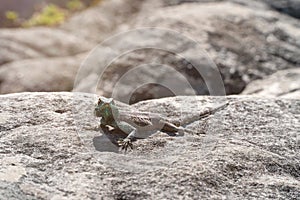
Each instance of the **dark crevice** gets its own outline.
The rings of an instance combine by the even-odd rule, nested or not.
[[[299,2],[297,7],[297,5],[292,5],[291,3],[285,2],[286,5],[275,5],[276,1],[273,2],[275,3],[271,3],[271,8],[272,8],[277,11],[285,14],[295,18],[300,19],[300,13]]]
[[[61,114],[68,112],[66,110],[62,110],[58,109],[60,110],[55,110],[54,112]]]

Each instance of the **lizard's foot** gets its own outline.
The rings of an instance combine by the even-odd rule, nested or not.
[[[129,146],[130,149],[133,149],[133,145],[131,139],[127,138],[123,139],[119,139],[118,142],[118,144],[122,147],[120,148],[126,152]]]

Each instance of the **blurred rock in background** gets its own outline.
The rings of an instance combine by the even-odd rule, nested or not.
[[[281,70],[298,68],[300,64],[300,24],[296,14],[299,7],[298,1],[287,1],[205,0],[158,0],[154,1],[124,0],[108,0],[67,17],[65,22],[55,27],[39,27],[16,29],[0,29],[0,46],[1,50],[0,61],[0,93],[9,93],[25,91],[51,91],[72,90],[76,76],[76,72],[84,59],[78,61],[79,57],[87,56],[92,49],[98,44],[118,33],[141,27],[153,27],[169,29],[196,40],[201,47],[216,64],[222,77],[227,94],[240,94],[248,84],[255,80],[263,79]],[[158,44],[168,46],[169,35],[157,35],[157,37],[149,37],[145,33],[137,37],[129,37],[125,40],[112,40],[94,51],[94,58],[86,60],[85,65],[76,80],[75,90],[95,93],[95,85],[91,85],[100,77],[98,73],[108,67],[96,89],[97,94],[110,96],[121,76],[127,71],[142,64],[151,64],[154,60],[157,64],[171,66],[182,74],[191,84],[195,90],[196,94],[205,95],[210,94],[207,86],[216,80],[204,81],[202,76],[193,69],[187,60],[193,60],[199,58],[199,52],[189,43],[177,41],[172,44],[174,49],[178,50],[184,57],[175,56],[171,53],[155,50],[145,49],[133,51],[121,56],[108,66],[100,65],[118,56],[125,49],[138,45],[146,43],[151,46]],[[138,79],[133,76],[131,81],[120,86],[120,96],[127,96],[133,92],[131,102],[174,95],[162,86],[150,84],[135,89]],[[53,76],[52,81],[61,80],[62,76],[58,76],[55,70],[40,71],[38,76],[30,76],[30,73],[25,73],[25,68],[30,69],[30,65],[37,69],[50,69],[68,66],[70,73],[64,81],[60,81],[61,87],[43,83],[33,77]],[[141,74],[137,74],[138,77],[155,82],[161,80],[161,73],[150,67]],[[181,95],[190,95],[191,91],[183,90]],[[67,2],[51,2],[57,3],[61,6]],[[30,84],[25,84],[24,80],[30,81]],[[72,57],[75,62],[68,62]]]

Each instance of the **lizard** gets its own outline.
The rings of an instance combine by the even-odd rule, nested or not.
[[[128,106],[123,108],[117,106],[113,98],[107,98],[101,96],[95,105],[94,112],[95,117],[101,117],[100,123],[100,127],[104,128],[111,127],[115,129],[118,129],[127,134],[127,137],[124,139],[119,139],[118,143],[122,150],[126,152],[128,148],[133,149],[132,141],[137,138],[141,138],[140,135],[144,132],[155,131],[159,130],[163,132],[175,134],[176,136],[180,136],[184,134],[184,132],[195,134],[205,134],[204,130],[195,131],[182,127],[182,125],[187,124],[205,117],[227,106],[228,104],[227,102],[220,105],[212,109],[207,109],[200,113],[198,115],[186,120],[180,124],[173,123],[169,122],[166,118],[158,114],[147,112],[142,112],[132,109]]]

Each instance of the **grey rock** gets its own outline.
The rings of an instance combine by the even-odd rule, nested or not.
[[[129,26],[125,23],[127,23],[140,11],[143,1],[137,0],[105,0],[98,5],[85,11],[71,17],[66,23],[61,26],[62,29],[67,31],[73,34],[78,37],[83,38],[87,40],[97,42],[101,42],[111,36],[111,34],[115,32],[116,29],[125,29]]]
[[[55,29],[43,27],[35,27],[37,28],[23,29],[0,29],[0,47],[1,51],[0,60],[0,65],[15,61],[27,59],[43,58],[48,57],[50,58],[55,57],[61,57],[75,55],[80,53],[85,52],[93,48],[94,44],[91,43],[79,37],[74,36],[71,32],[67,32],[59,29]]]
[[[93,47],[92,43],[75,36],[67,32],[58,29],[44,28],[21,29],[0,29],[0,47],[1,51],[0,58],[0,94],[27,91],[69,91],[73,89],[74,80],[76,76],[77,69],[84,58],[82,53],[87,51]]]
[[[76,70],[84,59],[81,55],[86,54],[96,46],[97,42],[101,41],[114,31],[117,26],[130,19],[138,9],[141,1],[126,1],[115,0],[111,1],[105,1],[98,6],[89,9],[70,18],[66,23],[59,27],[53,28],[43,27],[11,29],[0,29],[0,47],[1,51],[0,58],[0,89],[0,93],[8,93],[24,91],[55,91],[72,90],[76,74]],[[29,66],[33,67],[28,71]],[[77,59],[81,56],[81,60]],[[36,68],[37,72],[33,72]]]
[[[242,94],[249,95],[256,95],[268,97],[275,97],[292,98],[296,98],[300,99],[300,68],[296,68],[294,69],[290,69],[279,71],[275,73],[260,80],[257,80],[250,83],[245,89],[242,93]]]
[[[144,27],[157,27],[178,32],[177,38],[189,37],[197,41],[199,46],[206,51],[213,61],[217,64],[219,72],[215,72],[223,77],[224,87],[227,94],[238,94],[252,81],[269,75],[279,70],[293,68],[299,66],[300,44],[298,40],[300,36],[299,28],[299,21],[268,9],[265,4],[257,2],[255,6],[249,2],[242,4],[238,2],[222,2],[198,3],[186,3],[164,7],[156,7],[155,11],[151,10],[141,12],[131,23],[131,28]],[[199,75],[191,65],[190,60],[194,61],[200,57],[206,57],[195,47],[195,43],[172,39],[172,35],[163,33],[154,36],[149,33],[140,31],[139,34],[134,34],[123,39],[116,39],[103,45],[94,51],[94,55],[80,74],[76,91],[95,92],[95,80],[99,79],[103,81],[98,86],[97,93],[110,97],[116,88],[116,84],[124,74],[137,66],[144,64],[149,64],[148,70],[137,75],[133,74],[130,80],[122,84],[116,93],[122,97],[132,95],[133,102],[145,99],[163,97],[169,91],[159,88],[153,89],[153,85],[149,85],[142,88],[136,88],[140,80],[157,83],[161,80],[161,71],[155,72],[151,67],[152,63],[172,66],[190,82],[195,94],[211,94],[208,88],[217,79],[203,80],[206,74]],[[202,68],[212,68],[207,59],[202,58],[207,61],[202,64]],[[147,46],[154,49],[136,49],[137,46]],[[181,95],[190,95],[191,91],[182,91]],[[182,56],[177,57],[173,55],[174,51]],[[156,47],[165,47],[163,50],[154,48]],[[100,77],[101,71],[105,71],[104,75]],[[123,54],[126,48],[129,52]],[[173,52],[163,51],[173,49]]]
[[[0,29],[0,47],[1,51],[0,60],[0,65],[3,64],[19,60],[46,57],[57,57],[70,56],[89,51],[100,41],[104,39],[113,32],[117,25],[121,24],[134,14],[134,10],[138,10],[139,1],[130,1],[135,4],[133,5],[125,1],[113,0],[115,1],[105,1],[98,6],[89,9],[72,17],[64,24],[60,27],[54,28],[42,27],[10,29]]]
[[[172,1],[108,0],[95,7],[82,12],[70,18],[65,24],[56,28],[6,29],[0,30],[0,46],[1,50],[0,61],[1,75],[0,88],[6,88],[2,93],[21,91],[52,91],[71,90],[71,81],[75,81],[75,91],[91,92],[109,96],[115,92],[120,99],[131,96],[130,102],[135,102],[141,100],[176,95],[211,94],[238,94],[252,81],[272,74],[279,70],[299,67],[299,36],[299,20],[290,17],[276,12],[268,7],[268,1],[247,1],[243,0],[219,1],[200,0],[196,1]],[[23,66],[31,65],[48,68],[49,60],[60,60],[58,66],[68,66],[72,56],[74,60],[74,65],[66,81],[61,83],[61,89],[55,84],[42,84],[40,76],[30,76]],[[140,27],[159,27],[179,32],[177,36],[187,36],[197,41],[202,50],[207,51],[211,59],[207,59],[206,55],[198,50],[193,42],[183,41],[169,34],[162,34],[140,33],[118,40],[114,40],[114,34],[134,29]],[[94,52],[96,56],[86,61],[87,68],[76,73],[72,70],[77,68],[79,61],[76,57],[89,52],[100,41],[104,42]],[[133,73],[132,77],[125,79],[116,87],[117,83],[124,74],[135,67],[148,64],[150,66],[139,73]],[[15,82],[20,79],[19,74],[26,74],[25,78],[38,77],[30,87]],[[181,77],[173,72],[156,70],[162,65],[169,66],[177,70]],[[124,51],[138,46],[163,47],[165,49],[135,49],[124,54]],[[199,63],[203,72],[199,74],[194,68],[190,61]],[[54,74],[52,81],[56,83],[61,82],[61,77]],[[177,89],[159,86],[159,83],[166,83]],[[212,85],[217,85],[220,91],[211,91]],[[220,82],[220,76],[224,82],[224,86],[214,82]],[[211,64],[211,60],[217,64],[218,68]],[[98,74],[104,70],[103,78]],[[185,85],[187,79],[191,87]],[[163,51],[170,48],[171,52]],[[96,85],[99,78],[101,83]],[[3,74],[9,71],[9,75]]]
[[[257,7],[266,7],[267,6],[276,10],[296,18],[300,18],[300,1],[298,0],[254,0],[250,1],[246,0],[164,0],[161,5],[168,6],[172,6],[187,3],[200,3],[217,2],[226,1],[238,3],[244,5]]]
[[[80,55],[67,57],[44,58],[40,58],[28,60],[16,61],[15,62],[6,64],[1,66],[0,71],[0,93],[4,94],[7,93],[29,91],[69,91],[73,89],[74,82],[78,68],[79,68],[82,61],[86,55],[78,54]]]
[[[104,146],[109,142],[101,132],[95,130],[100,121],[92,115],[93,105],[97,96],[81,93],[22,93],[18,94],[1,95],[0,114],[0,199],[7,199],[134,199],[176,199],[180,198],[197,199],[300,199],[300,148],[299,144],[300,116],[300,101],[295,99],[269,98],[261,98],[253,96],[201,97],[179,97],[160,99],[141,102],[132,106],[138,109],[168,115],[172,120],[191,114],[196,114],[201,110],[220,101],[229,101],[229,106],[208,117],[190,124],[186,127],[193,129],[204,128],[207,134],[202,136],[191,135],[187,134],[181,137],[171,137],[159,132],[145,139],[134,143],[135,149],[126,153],[117,153],[107,147],[106,152]],[[10,172],[14,177],[7,176]],[[100,151],[95,147],[100,147]]]
[[[159,9],[155,13],[151,12],[151,17],[147,16],[137,19],[137,26],[163,27],[178,31],[189,36],[198,41],[209,54],[218,66],[224,79],[224,83],[228,94],[239,93],[249,81],[268,75],[282,69],[294,67],[298,66],[300,62],[299,57],[300,52],[298,38],[300,35],[299,28],[299,21],[290,18],[286,18],[279,14],[263,8],[257,9],[256,7],[242,6],[238,4],[226,2],[220,2],[216,3],[193,3]],[[167,38],[163,38],[161,42],[164,42]]]
[[[251,7],[262,8],[266,9],[268,7],[296,18],[300,18],[300,1],[298,0],[250,0],[252,1],[244,0],[164,0],[160,1],[160,6],[174,6],[182,4],[191,3],[202,3],[219,2],[223,1],[224,2],[231,2],[238,3],[242,5],[246,5]]]
[[[194,88],[198,93],[207,94],[210,88],[210,92],[223,96],[225,92],[221,76],[217,68],[210,59],[203,54],[197,43],[188,38],[177,35],[177,32],[161,29],[147,29],[139,29],[120,34],[104,42],[88,56],[77,75],[75,86],[75,91],[86,92],[95,92],[96,85],[99,93],[105,96],[115,95],[114,97],[125,102],[127,97],[132,97],[131,102],[135,102],[142,99],[153,98],[159,98],[170,93],[164,89],[157,88],[143,84],[153,83],[163,85],[172,92],[177,95],[190,95],[195,94]],[[205,83],[197,77],[200,73],[204,77]],[[134,95],[129,95],[137,89],[138,90]],[[198,71],[192,66],[198,66]]]

